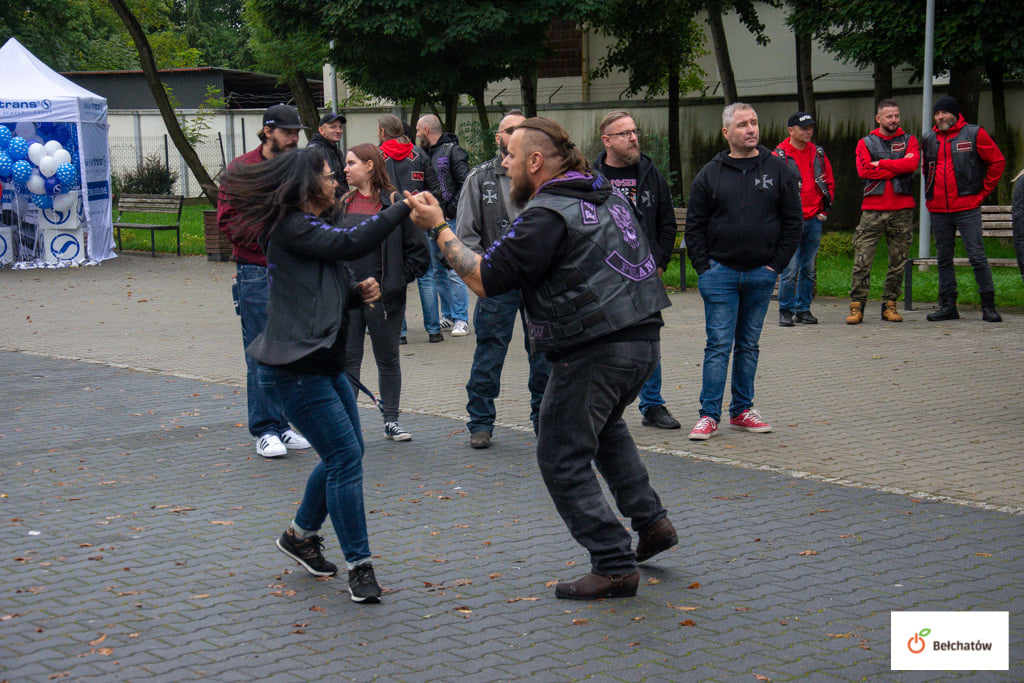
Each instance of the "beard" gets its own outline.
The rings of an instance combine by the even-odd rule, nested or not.
[[[289,150],[297,148],[297,142],[293,143],[288,143],[284,146],[279,145],[278,141],[275,138],[271,137],[270,141],[271,143],[270,150],[272,154],[277,155]]]
[[[937,124],[937,128],[942,131],[949,130],[953,124],[947,121],[942,121]]]
[[[510,196],[515,205],[524,206],[530,200],[533,195],[533,191],[529,184],[525,173],[521,178],[512,173],[508,173],[511,181]]]
[[[632,146],[620,155],[620,159],[628,166],[632,166],[639,162],[641,154],[638,146]]]

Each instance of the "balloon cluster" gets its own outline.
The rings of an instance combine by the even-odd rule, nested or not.
[[[71,128],[65,124],[20,122],[12,129],[12,124],[0,124],[0,181],[8,182],[12,179],[18,192],[29,194],[33,204],[41,209],[69,210],[74,204],[74,197],[68,192],[79,185],[79,177],[76,161],[65,146],[71,138]]]

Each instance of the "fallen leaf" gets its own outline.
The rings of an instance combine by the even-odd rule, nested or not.
[[[735,610],[733,611],[741,612],[750,611],[751,608],[747,607],[737,607],[733,609]]]
[[[92,641],[89,641],[89,644],[94,646],[99,644],[105,641],[108,635],[104,634],[98,638]]]
[[[454,609],[454,611],[465,614],[471,614],[472,610],[468,607],[462,606],[463,607],[458,607]]]
[[[684,626],[694,626],[695,624],[694,620],[690,619],[689,619],[679,622],[679,625]]]
[[[771,679],[766,676],[764,676],[757,674],[753,674],[757,680],[766,681],[770,681]]]
[[[977,556],[984,557],[992,557],[992,553],[979,552],[974,554]]]
[[[572,622],[575,625],[580,625],[588,623],[588,619],[576,618],[578,619],[573,619]]]
[[[495,572],[489,575],[488,574],[488,578],[493,579],[501,578],[503,575],[500,573]]]
[[[667,607],[678,610],[685,611],[694,611],[700,608],[699,607],[693,606],[678,606],[671,603],[667,603]]]
[[[55,680],[67,677],[71,674],[67,671],[56,673],[49,676],[47,680]]]
[[[697,589],[701,587],[700,583],[696,582],[693,583],[687,586],[688,589]]]
[[[656,585],[661,583],[661,580],[655,577],[649,577],[646,582],[647,585]]]
[[[554,586],[559,582],[556,580],[550,580],[544,584],[546,588],[549,588]]]
[[[819,555],[818,551],[810,550],[804,550],[806,551],[802,551],[797,555],[804,556],[808,556]]]
[[[319,612],[326,612],[325,608],[317,606],[313,606],[309,608],[310,611]]]
[[[201,599],[208,598],[211,596],[208,594],[196,594],[198,595],[193,595],[188,599]]]
[[[212,521],[209,523],[216,525],[229,526],[234,524],[234,522],[232,521]]]
[[[639,621],[644,619],[644,617],[642,616],[631,617],[631,621]]]
[[[850,638],[855,637],[855,633],[842,633],[838,634],[826,633],[826,636],[839,639],[842,638]]]

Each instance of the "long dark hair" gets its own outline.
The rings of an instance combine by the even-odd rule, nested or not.
[[[378,147],[369,143],[363,143],[351,147],[347,152],[353,154],[362,162],[370,162],[374,165],[370,180],[371,192],[379,197],[396,191],[388,176],[383,155]],[[342,198],[346,203],[357,191],[355,187],[351,187],[349,191]]]
[[[328,199],[333,203],[333,193],[329,198],[324,194],[322,178],[327,157],[317,146],[285,151],[266,161],[249,165],[237,164],[227,170],[224,176],[221,188],[221,201],[226,201],[236,211],[237,221],[242,227],[234,229],[234,235],[251,243],[262,234],[269,235],[286,214],[294,210],[302,210],[302,205],[311,200]]]

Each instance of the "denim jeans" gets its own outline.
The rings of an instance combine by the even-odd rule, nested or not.
[[[470,433],[484,431],[492,434],[496,413],[494,402],[500,392],[500,381],[503,365],[513,333],[516,320],[521,311],[522,301],[520,290],[513,290],[500,295],[477,299],[473,321],[476,337],[476,345],[469,379],[466,385],[468,397],[467,409],[470,419],[467,425]],[[548,361],[542,353],[531,353],[526,326],[525,311],[522,315],[525,344],[530,364],[528,385],[531,395],[531,418],[536,433],[538,423],[540,406],[550,370]]]
[[[779,284],[779,308],[793,312],[809,312],[816,281],[816,259],[822,235],[822,221],[815,217],[804,221],[801,239],[797,249],[781,276]]]
[[[427,272],[418,278],[417,282],[425,330],[430,334],[440,333],[440,322],[438,304],[438,298],[436,269],[442,268],[436,259],[438,248],[433,240],[425,237],[430,255],[430,262]],[[403,324],[403,337],[406,331]]]
[[[666,405],[661,393],[662,379],[662,372],[660,359],[650,376],[644,384],[639,393],[639,409],[641,414],[645,414],[649,408],[660,405]]]
[[[738,271],[711,260],[712,267],[699,276],[698,288],[704,302],[707,340],[704,354],[700,415],[720,421],[722,404],[730,354],[733,358],[729,415],[734,417],[753,406],[755,378],[759,353],[759,339],[777,276],[775,272],[766,267],[760,267],[750,271]]]
[[[269,295],[269,283],[266,267],[250,264],[236,263],[236,307],[240,316],[243,341],[243,347],[247,347],[265,329],[267,322],[267,306]],[[257,362],[245,353],[248,417],[249,434],[257,438],[268,433],[280,436],[288,427],[288,422],[259,385],[256,368]]]
[[[594,471],[594,465],[605,480],[621,515],[630,519],[633,530],[642,530],[666,516],[666,511],[650,483],[648,474],[622,416],[658,362],[661,348],[656,340],[589,344],[554,361],[541,407],[537,454],[540,471],[557,510],[575,539],[590,552],[593,572],[604,575],[633,573],[637,566],[630,533],[623,526],[605,498]]]
[[[454,321],[468,321],[468,288],[455,272],[447,269],[440,263],[440,249],[434,240],[427,239],[430,262],[429,270],[417,280],[424,317],[425,326],[428,333],[440,332],[439,315]],[[438,307],[438,299],[440,299],[440,311]],[[449,223],[454,231],[453,223]]]
[[[259,384],[284,411],[291,422],[309,441],[321,458],[308,478],[302,501],[295,515],[295,524],[303,530],[318,531],[329,515],[347,563],[354,563],[370,557],[363,493],[363,475],[362,462],[364,446],[355,397],[348,381],[342,374],[332,376],[297,373],[282,368],[258,364]]]
[[[365,339],[365,331],[369,329],[372,348],[378,372],[378,388],[385,423],[398,421],[402,379],[399,350],[400,328],[404,319],[404,307],[390,316],[385,315],[383,303],[379,302],[372,307],[366,304],[350,310],[346,341],[345,372],[358,380],[360,379]]]
[[[974,274],[979,293],[994,292],[994,284],[990,268],[984,248],[982,230],[981,207],[972,210],[948,213],[930,212],[932,231],[935,239],[939,280],[939,294],[940,300],[955,298],[957,294],[957,283],[953,264],[955,235],[958,229]]]

